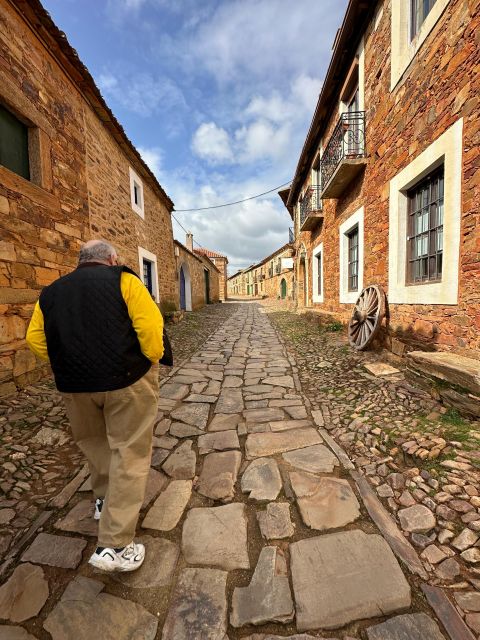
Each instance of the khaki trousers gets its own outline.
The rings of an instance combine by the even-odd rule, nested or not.
[[[130,543],[134,537],[139,514],[144,498],[151,461],[153,426],[158,409],[159,370],[157,365],[153,365],[147,374],[130,386],[113,391],[90,393],[62,393],[74,440],[87,458],[91,476],[92,489],[95,497],[105,499],[99,524],[98,546],[120,548]]]

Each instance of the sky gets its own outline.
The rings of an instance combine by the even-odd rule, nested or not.
[[[264,258],[288,241],[289,215],[277,193],[229,207],[207,211],[183,212],[179,210],[206,207],[247,198],[289,182],[293,176],[329,63],[335,34],[343,19],[348,0],[81,0],[43,0],[44,5],[91,73],[111,110],[175,204],[176,216],[198,244],[229,256],[229,275]],[[185,243],[185,232],[173,220],[174,236]]]

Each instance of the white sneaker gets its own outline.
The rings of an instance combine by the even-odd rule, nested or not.
[[[96,520],[100,520],[102,510],[104,502],[104,499],[98,497],[95,501],[95,506],[94,519]]]
[[[112,548],[104,548],[100,551],[96,550],[89,560],[89,564],[98,569],[107,572],[127,572],[137,570],[142,564],[145,557],[145,547],[141,544],[132,542],[122,549],[116,550]]]

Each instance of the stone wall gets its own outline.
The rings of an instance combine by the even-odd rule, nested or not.
[[[219,300],[224,301],[228,298],[227,283],[227,271],[228,259],[225,257],[218,257],[216,256],[211,258],[212,261],[218,269],[220,273],[219,280]]]
[[[216,303],[220,301],[220,281],[221,275],[220,271],[216,268],[212,261],[207,257],[202,255],[198,255],[203,265],[203,269],[208,270],[209,274],[210,291],[209,292],[210,303]]]
[[[160,298],[170,305],[177,306],[177,293],[171,224],[165,197],[150,188],[147,175],[144,182],[146,215],[144,223],[129,207],[130,203],[127,157],[101,122],[84,95],[52,54],[7,0],[0,0],[0,102],[29,127],[30,181],[0,166],[0,396],[14,392],[16,388],[37,380],[48,372],[48,366],[36,360],[25,344],[26,330],[33,308],[42,288],[75,267],[81,242],[99,235],[116,245],[125,261],[138,272],[138,244],[156,254],[160,277]],[[143,165],[138,159],[135,171],[142,175]]]
[[[141,167],[135,165],[134,169],[142,180],[144,200],[144,219],[131,208],[129,162],[109,132],[92,112],[87,110],[86,115],[88,192],[91,230],[91,236],[105,238],[114,244],[121,260],[138,274],[142,274],[142,266],[139,261],[139,246],[157,256],[157,263],[160,307],[164,312],[176,309],[178,305],[177,288],[177,281],[171,218],[169,209],[140,173]]]
[[[462,200],[458,304],[447,305],[417,304],[390,304],[389,342],[394,335],[410,346],[430,349],[451,349],[459,353],[480,354],[480,197],[480,141],[478,123],[480,112],[480,76],[477,69],[480,26],[479,3],[467,0],[451,0],[444,13],[423,44],[400,83],[390,92],[391,19],[390,0],[385,0],[381,18],[375,28],[373,19],[365,35],[365,91],[367,163],[365,171],[346,190],[340,199],[324,201],[324,223],[312,232],[298,234],[296,240],[296,276],[298,290],[302,285],[298,258],[302,244],[307,248],[308,288],[308,305],[331,312],[346,320],[351,316],[352,304],[339,304],[339,225],[360,207],[364,206],[364,286],[374,283],[379,284],[388,292],[389,216],[389,181],[459,119],[463,118]],[[311,250],[321,242],[324,247],[324,304],[312,306]],[[325,145],[338,119],[338,110],[334,109],[323,140]]]
[[[187,311],[198,309],[206,305],[205,269],[209,270],[210,286],[210,302],[219,302],[219,293],[220,273],[209,259],[197,254],[190,252],[181,242],[175,241],[175,245],[177,249],[176,266],[178,296],[180,300],[180,268],[184,267],[185,280]]]

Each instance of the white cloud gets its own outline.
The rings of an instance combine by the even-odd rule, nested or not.
[[[160,181],[163,161],[163,153],[161,149],[157,148],[150,148],[138,147],[137,149],[145,162]]]
[[[192,63],[204,65],[221,83],[236,84],[240,73],[262,80],[288,78],[302,70],[312,75],[318,75],[319,60],[329,56],[340,13],[346,0],[302,0],[296,3],[289,0],[271,0],[265,3],[254,0],[233,0],[228,2],[221,2],[214,13],[199,28],[190,50]]]
[[[201,158],[213,163],[222,163],[233,161],[233,156],[228,133],[222,128],[212,122],[201,124],[195,132],[192,139],[192,151]]]
[[[148,72],[137,72],[129,70],[117,75],[109,71],[105,71],[98,76],[99,87],[106,97],[114,100],[125,108],[142,117],[148,117],[161,110],[185,108],[185,100],[182,92],[176,83],[166,76],[155,76]]]

